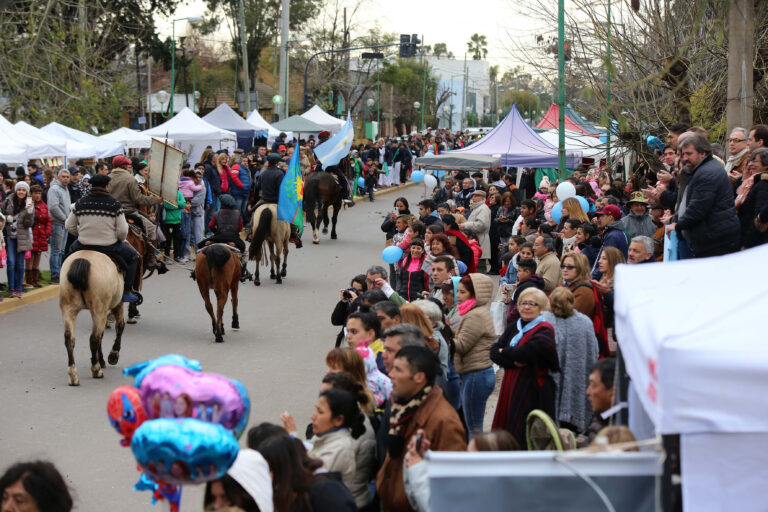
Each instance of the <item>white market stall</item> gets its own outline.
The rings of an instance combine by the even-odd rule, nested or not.
[[[257,109],[247,116],[247,122],[253,126],[256,131],[254,137],[266,137],[270,143],[271,142],[278,137],[281,132],[268,123],[259,113]],[[288,139],[289,140],[293,138],[293,132],[285,132]]]
[[[246,152],[250,150],[253,145],[253,140],[256,129],[242,117],[235,112],[227,103],[222,103],[212,111],[201,118],[212,125],[223,129],[235,132],[237,136],[237,146],[245,150]]]
[[[132,149],[145,149],[151,147],[152,138],[137,131],[126,127],[121,127],[98,138],[109,141],[121,143],[124,147],[126,151]]]
[[[314,106],[300,116],[315,123],[334,134],[338,133],[343,127],[346,121],[333,117],[327,113],[317,105]]]
[[[764,484],[768,475],[768,347],[761,319],[768,309],[768,280],[760,274],[768,257],[768,246],[763,246],[726,256],[648,265],[619,265],[615,279],[615,305],[617,338],[639,402],[630,400],[630,427],[634,417],[647,414],[657,435],[680,434],[683,500],[686,511],[765,510]]]
[[[13,143],[18,146],[27,145],[27,159],[37,159],[64,156],[66,149],[64,144],[54,142],[35,136],[33,136],[22,133],[11,123],[7,119],[0,115],[0,136],[4,141]]]
[[[0,163],[8,164],[10,168],[13,164],[26,164],[28,160],[28,146],[14,141],[13,140],[1,139],[0,142]]]
[[[115,142],[104,140],[94,135],[62,125],[55,122],[53,122],[41,128],[42,131],[62,138],[73,140],[92,146],[96,150],[96,154],[89,155],[98,158],[106,158],[118,155],[122,155],[124,151],[122,144]],[[75,158],[68,154],[67,159]]]
[[[63,144],[65,148],[65,152],[61,156],[72,160],[84,158],[92,158],[96,156],[98,150],[92,145],[80,142],[76,140],[62,137],[46,132],[23,121],[19,121],[14,126],[18,131],[26,136],[42,139],[58,145]]]
[[[219,128],[205,121],[195,114],[188,108],[184,108],[177,115],[160,125],[142,132],[144,135],[162,139],[168,138],[174,141],[173,145],[185,152],[185,159],[191,163],[199,161],[204,149],[209,145],[215,150],[228,149],[231,154],[236,146],[237,137],[235,132]]]

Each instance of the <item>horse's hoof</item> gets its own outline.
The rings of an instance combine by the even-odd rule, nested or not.
[[[240,328],[239,322],[237,321],[233,321],[231,327],[233,328],[231,329],[235,329],[239,330]]]
[[[107,322],[105,326],[105,329],[110,329],[112,328],[112,324],[111,322]]]
[[[224,341],[223,336],[219,335],[217,335],[215,341],[217,343],[223,343]]]
[[[106,368],[106,363],[103,359],[99,361],[100,367],[101,368]]]
[[[312,243],[316,245],[320,244],[319,243],[319,241],[313,240],[313,241]]]
[[[110,365],[115,365],[118,363],[119,357],[119,351],[113,350],[109,353],[108,357],[108,361]]]
[[[276,280],[276,276],[273,272],[273,274],[270,274],[270,279],[274,280],[275,278]]]
[[[68,367],[68,385],[71,386],[78,386],[80,385],[76,367],[75,366],[72,366]]]
[[[327,234],[328,233],[328,229],[326,228],[325,227],[322,231],[323,234]]]
[[[286,277],[287,273],[286,270],[282,270],[280,274],[282,277]]]
[[[282,279],[278,276],[276,280],[276,284],[282,284]]]
[[[126,321],[127,324],[137,324],[138,322],[137,318],[135,317],[129,317]]]
[[[335,240],[337,239],[337,235],[335,234],[331,234],[331,238],[330,236],[331,239]]]
[[[104,378],[103,377],[103,372],[100,365],[96,364],[91,366],[92,377],[98,379]]]
[[[256,279],[254,279],[254,285],[256,286],[260,286],[260,280]]]

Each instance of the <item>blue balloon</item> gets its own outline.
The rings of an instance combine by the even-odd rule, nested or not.
[[[563,202],[559,201],[552,208],[550,214],[552,218],[555,222],[559,224],[562,216],[562,203]]]
[[[590,205],[589,201],[585,198],[581,196],[576,196],[576,198],[579,202],[585,212],[585,213],[589,211],[590,207]]]
[[[221,478],[233,464],[239,449],[238,442],[232,433],[223,426],[194,419],[158,419],[145,421],[134,433],[131,443],[131,448],[138,464],[154,480],[180,485],[192,483],[196,484]]]
[[[400,260],[403,255],[403,251],[400,247],[394,246],[386,247],[382,252],[382,258],[386,263],[391,264],[395,264]]]
[[[151,360],[128,367],[123,370],[124,376],[134,376],[134,386],[139,388],[144,377],[160,366],[169,365],[182,367],[197,371],[201,371],[202,367],[199,361],[188,359],[181,355],[177,354],[167,354]]]
[[[661,139],[653,135],[649,135],[646,140],[646,142],[650,149],[656,151],[663,151],[664,147],[664,144]]]
[[[466,273],[467,269],[467,265],[461,261],[457,259],[457,263],[459,270],[460,275],[464,275]]]
[[[234,384],[241,396],[244,405],[245,413],[241,417],[240,421],[234,430],[238,435],[238,439],[242,433],[247,425],[249,417],[250,407],[250,401],[249,396],[247,390],[241,382],[235,379],[229,379]]]
[[[365,180],[363,177],[359,177],[357,181],[358,186],[361,187],[365,187]]]
[[[418,183],[419,182],[423,181],[425,175],[424,172],[420,171],[413,171],[411,175],[411,180]]]

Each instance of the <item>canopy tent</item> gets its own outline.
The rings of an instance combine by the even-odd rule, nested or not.
[[[531,167],[535,168],[548,167],[558,167],[558,149],[540,137],[523,119],[514,104],[509,113],[497,126],[481,139],[465,148],[430,157],[429,164],[439,166],[443,162],[449,162],[462,155],[481,155],[499,158],[502,166]],[[582,154],[578,152],[566,152],[566,168],[577,168],[581,163]]]
[[[538,129],[558,129],[559,125],[559,110],[557,104],[551,104],[544,116],[535,127]],[[566,111],[565,120],[565,129],[571,131],[576,131],[588,136],[599,137],[599,132],[590,132],[568,116]]]
[[[756,277],[755,271],[763,267],[768,255],[767,245],[726,256],[647,265],[621,265],[616,269],[615,294],[616,330],[628,371],[643,411],[630,407],[630,422],[644,411],[659,434],[681,434],[683,498],[687,510],[755,510],[764,508],[764,483],[768,470],[764,454],[768,444],[768,382],[765,378],[768,367],[768,350],[760,320],[768,307],[768,280]],[[728,268],[727,279],[701,279],[721,272]]]
[[[294,115],[273,124],[272,126],[281,132],[308,133],[318,133],[328,129],[310,120],[298,115]]]
[[[231,131],[222,129],[209,123],[198,116],[188,108],[184,108],[177,115],[160,125],[142,132],[142,134],[162,139],[173,139],[175,147],[182,149],[185,153],[187,161],[192,162],[198,161],[204,150],[209,145],[215,149],[228,149],[231,153],[235,148],[237,137],[236,133]]]
[[[279,135],[280,131],[271,126],[259,113],[257,109],[252,112],[247,117],[247,122],[252,125],[257,132],[266,132],[269,139],[270,138],[275,138]],[[257,138],[260,135],[256,134]]]
[[[26,164],[28,160],[28,146],[24,144],[11,140],[3,138],[0,142],[0,163],[11,164]]]
[[[126,150],[131,149],[141,149],[151,147],[151,137],[126,127],[122,127],[100,137],[102,139],[123,144]]]
[[[218,107],[203,117],[202,119],[213,125],[223,129],[235,132],[237,135],[237,146],[247,151],[251,149],[256,130],[254,126],[244,119],[225,103],[221,103]]]
[[[589,132],[593,134],[601,134],[606,130],[602,130],[592,123],[583,118],[578,112],[569,105],[567,105],[565,109],[566,116],[570,117],[573,120],[580,126],[585,129]]]
[[[426,166],[436,168],[457,168],[474,169],[493,168],[499,166],[501,161],[499,156],[492,156],[469,154],[462,154],[456,151],[451,151],[437,155],[433,155],[416,158],[414,162],[415,166]],[[433,163],[437,160],[440,163]]]
[[[64,144],[65,152],[60,155],[68,159],[92,158],[96,155],[97,149],[92,145],[52,134],[35,127],[23,121],[19,121],[14,126],[18,131],[26,136],[45,140],[51,143],[59,145]]]
[[[300,116],[311,121],[321,126],[332,133],[337,133],[341,130],[345,123],[345,121],[334,117],[328,114],[317,105],[314,106]]]
[[[26,146],[26,160],[32,159],[64,156],[66,148],[63,144],[49,141],[40,137],[27,135],[22,133],[11,123],[7,119],[0,115],[0,136],[4,142],[10,143],[12,148],[13,146],[22,147]],[[20,162],[19,159],[14,162]]]
[[[123,145],[120,143],[102,139],[98,137],[60,124],[53,122],[41,128],[44,132],[67,139],[74,140],[87,144],[96,151],[89,156],[99,158],[106,158],[124,153]],[[68,153],[66,158],[73,158]]]
[[[567,151],[581,151],[583,158],[590,158],[597,161],[606,157],[607,151],[607,146],[600,139],[578,132],[566,130],[565,135],[565,146]],[[559,131],[556,129],[548,129],[538,133],[542,138],[554,146],[559,145]],[[613,148],[612,153],[615,157],[616,148]]]

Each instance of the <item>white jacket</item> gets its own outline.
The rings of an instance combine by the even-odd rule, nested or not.
[[[314,445],[307,455],[313,458],[321,460],[323,464],[323,468],[329,472],[339,472],[343,483],[355,497],[356,505],[358,499],[354,492],[357,486],[356,478],[357,468],[354,441],[348,429],[342,429],[312,438]]]
[[[478,242],[482,249],[481,259],[490,258],[491,254],[489,233],[491,224],[491,212],[489,207],[483,202],[480,202],[471,204],[471,212],[467,220],[462,226],[462,230],[467,230],[471,231],[477,236]]]

